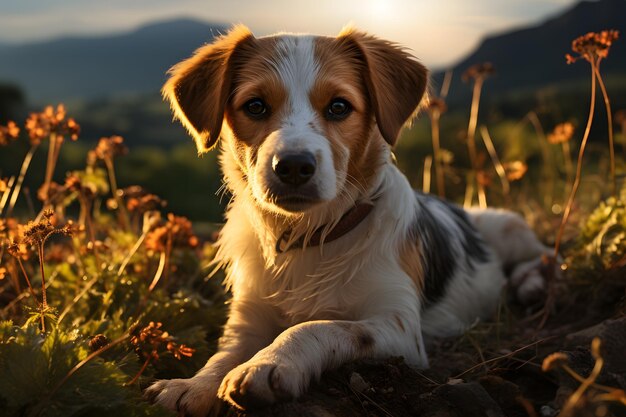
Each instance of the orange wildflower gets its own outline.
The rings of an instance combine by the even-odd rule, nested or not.
[[[615,30],[606,30],[599,32],[590,32],[575,39],[572,43],[572,50],[579,55],[575,56],[566,53],[566,60],[568,64],[571,64],[582,58],[591,63],[595,63],[604,58],[607,58],[612,43],[619,38],[619,31]]]
[[[20,130],[16,123],[12,121],[9,121],[6,126],[0,125],[0,146],[4,146],[9,144],[13,140],[17,139],[19,135]]]
[[[556,125],[552,132],[547,137],[548,141],[552,144],[557,144],[569,141],[573,137],[574,131],[574,125],[570,122],[567,122]]]
[[[52,106],[47,106],[42,113],[31,113],[26,122],[26,128],[29,134],[30,142],[34,145],[38,144],[44,139],[54,133],[57,135],[57,140],[62,141],[64,136],[68,135],[74,141],[78,139],[78,135],[80,131],[80,127],[73,118],[66,119],[66,111],[63,104],[59,104],[55,110]]]

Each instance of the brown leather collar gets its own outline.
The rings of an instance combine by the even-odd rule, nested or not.
[[[364,220],[372,210],[374,206],[373,203],[358,203],[346,212],[332,230],[325,236],[324,243],[330,242],[340,238],[352,230]],[[299,238],[286,248],[281,248],[282,244],[288,242],[292,229],[287,229],[278,240],[276,244],[276,253],[283,253],[293,249],[304,247],[304,236]],[[321,242],[322,234],[325,224],[316,230],[311,236],[306,245],[308,247],[318,246]]]

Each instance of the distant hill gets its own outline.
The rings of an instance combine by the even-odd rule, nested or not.
[[[76,99],[96,99],[157,92],[164,83],[167,69],[190,54],[198,47],[226,29],[225,25],[202,22],[190,19],[180,19],[151,24],[134,31],[121,34],[97,37],[69,37],[50,41],[17,45],[0,45],[0,81],[16,84],[22,88],[30,102],[65,101]]]
[[[127,33],[95,37],[73,37],[44,42],[15,45],[0,44],[0,84],[14,84],[23,90],[27,104],[19,108],[21,120],[28,111],[39,109],[42,104],[65,102],[82,127],[82,140],[90,141],[112,134],[124,135],[130,144],[168,146],[189,138],[177,122],[173,124],[170,109],[160,98],[159,91],[166,78],[166,71],[173,65],[191,54],[195,49],[226,30],[227,25],[207,23],[191,19],[178,19],[148,25]],[[549,125],[568,118],[582,119],[587,108],[589,68],[585,61],[567,66],[564,55],[570,51],[572,39],[591,31],[619,29],[622,37],[612,46],[609,58],[601,64],[615,110],[626,107],[626,0],[598,0],[578,3],[559,15],[533,26],[486,37],[476,50],[453,66],[454,74],[448,101],[450,113],[457,112],[460,118],[466,117],[471,88],[461,81],[461,74],[472,64],[491,61],[498,72],[486,82],[483,92],[480,119],[491,122],[503,119],[519,119],[530,110],[537,111]],[[443,72],[434,72],[433,77],[435,89],[442,84]]]
[[[501,96],[508,94],[520,96],[527,92],[550,86],[568,88],[589,78],[589,64],[582,62],[567,66],[564,55],[571,52],[571,41],[577,37],[591,31],[600,31],[606,29],[616,29],[620,31],[621,38],[611,47],[610,55],[602,64],[602,72],[608,76],[613,75],[620,76],[622,83],[626,77],[626,0],[582,1],[567,11],[540,24],[485,38],[476,50],[453,66],[453,78],[447,103],[452,104],[469,100],[470,88],[461,81],[461,74],[474,63],[493,62],[497,74],[486,82],[484,91],[486,95]],[[443,78],[443,71],[433,74],[435,88],[440,86]]]

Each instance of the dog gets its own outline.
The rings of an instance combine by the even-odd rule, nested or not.
[[[335,37],[283,34],[257,38],[244,26],[237,26],[171,69],[163,91],[176,116],[193,136],[200,153],[221,146],[220,161],[225,183],[232,196],[218,241],[216,260],[227,268],[226,286],[232,291],[230,311],[217,352],[193,378],[156,381],[145,393],[154,402],[185,415],[203,416],[215,409],[221,399],[243,410],[299,397],[324,371],[356,359],[402,356],[407,363],[423,368],[428,366],[426,343],[434,337],[459,335],[477,320],[493,314],[505,283],[514,287],[519,298],[526,301],[542,290],[541,257],[548,252],[519,214],[496,209],[465,210],[440,199],[414,191],[392,160],[391,151],[404,124],[412,118],[427,91],[428,70],[403,48],[350,27]]]

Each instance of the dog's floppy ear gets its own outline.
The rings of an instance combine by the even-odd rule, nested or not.
[[[175,118],[179,119],[193,137],[198,148],[199,153],[207,151],[214,147],[220,135],[224,114],[224,110],[230,93],[232,81],[232,58],[238,48],[244,43],[254,39],[249,29],[242,25],[234,26],[226,35],[218,37],[213,43],[197,49],[193,56],[177,64],[169,70],[170,77],[162,89],[163,96],[170,102]]]
[[[365,81],[372,103],[378,127],[384,139],[391,145],[395,145],[397,138],[402,127],[415,112],[426,90],[428,74],[427,69],[411,55],[394,43],[382,40],[351,28],[346,28],[338,35],[338,39],[345,42],[350,42],[359,49],[360,54],[366,65]]]

